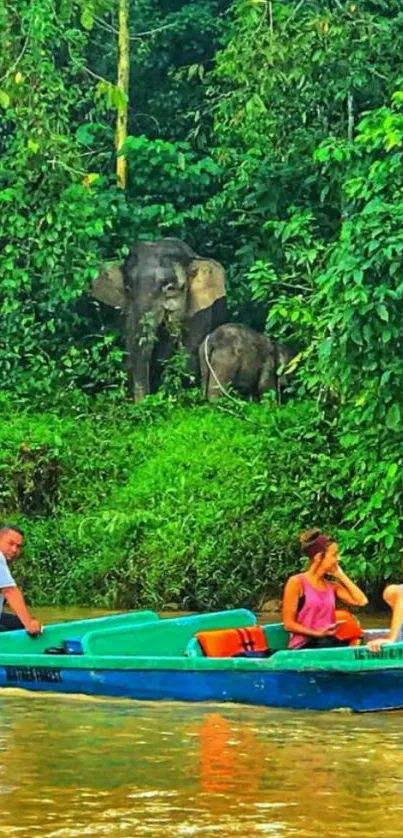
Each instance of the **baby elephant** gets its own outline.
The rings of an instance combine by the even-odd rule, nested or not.
[[[199,357],[200,361],[203,393],[210,400],[218,398],[231,387],[243,395],[258,398],[265,392],[271,390],[277,391],[287,383],[285,373],[278,374],[279,367],[288,364],[294,355],[288,348],[272,340],[268,337],[240,324],[224,324],[216,329],[205,338],[199,348]]]

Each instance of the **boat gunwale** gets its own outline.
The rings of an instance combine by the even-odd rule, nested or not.
[[[232,671],[286,673],[304,672],[309,673],[348,674],[352,675],[364,672],[377,672],[395,670],[403,670],[403,642],[393,645],[393,652],[399,652],[399,660],[389,651],[382,654],[369,652],[363,647],[299,651],[279,650],[268,658],[218,658],[174,656],[160,656],[112,655],[92,656],[84,654],[75,654],[51,655],[42,653],[36,654],[0,653],[0,670],[9,667],[66,670],[119,670],[124,671],[151,670],[187,672]],[[354,653],[360,650],[360,656],[356,657]],[[360,657],[364,651],[365,657]]]

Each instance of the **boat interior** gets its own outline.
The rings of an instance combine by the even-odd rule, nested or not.
[[[206,632],[238,634],[241,639],[250,636],[246,630],[256,629],[258,623],[256,615],[247,609],[233,610],[174,618],[161,618],[157,613],[147,610],[89,619],[48,625],[39,637],[33,639],[24,631],[4,632],[0,634],[0,660],[2,655],[84,655],[92,658],[110,656],[151,657],[205,657],[202,640]],[[281,623],[268,623],[261,626],[259,633],[264,639],[270,655],[278,651],[287,649],[289,636]],[[369,637],[384,636],[385,630],[365,631],[364,642]],[[220,652],[216,657],[231,656]]]

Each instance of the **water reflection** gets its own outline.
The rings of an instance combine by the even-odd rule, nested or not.
[[[403,803],[402,714],[363,716],[282,712],[241,706],[161,704],[95,700],[26,694],[17,691],[0,695],[0,834],[54,838],[75,838],[79,836],[151,836],[211,836],[251,838],[258,835],[311,837],[321,835],[363,838],[374,831],[390,837],[400,831]]]
[[[249,725],[234,727],[229,719],[220,713],[208,713],[198,728],[199,742],[200,790],[206,792],[245,796],[258,792],[261,779],[265,771],[264,751]]]

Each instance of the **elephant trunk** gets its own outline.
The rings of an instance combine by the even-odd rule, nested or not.
[[[135,402],[138,403],[142,401],[146,395],[150,394],[150,372],[151,358],[153,345],[139,346],[135,341],[129,341],[127,346],[128,358],[128,364],[130,387]]]
[[[126,346],[127,350],[130,387],[135,403],[141,402],[150,392],[150,373],[151,359],[156,337],[156,324],[148,317],[147,323],[134,312],[129,312],[126,322]]]

